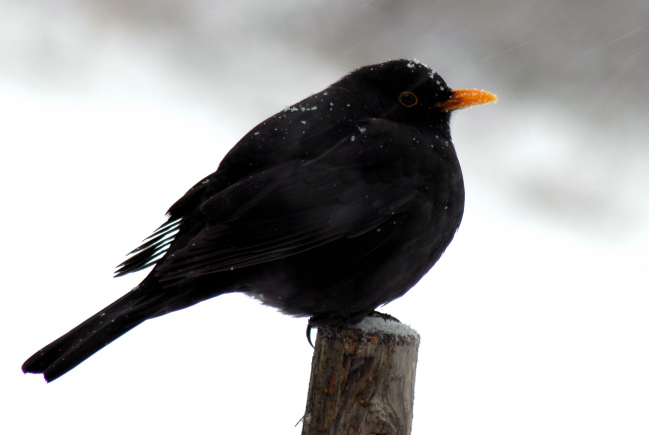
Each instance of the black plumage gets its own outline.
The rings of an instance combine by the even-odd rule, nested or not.
[[[290,315],[311,317],[314,324],[355,324],[380,306],[403,295],[436,263],[452,239],[461,222],[464,206],[464,187],[460,165],[451,139],[449,122],[451,110],[495,100],[492,95],[481,91],[452,91],[438,74],[416,61],[399,60],[360,68],[324,90],[270,117],[245,135],[221,162],[217,171],[200,181],[168,210],[168,220],[117,268],[117,276],[154,266],[143,282],[120,299],[29,358],[22,367],[25,372],[42,373],[48,381],[56,379],[113,340],[144,321],[228,292],[243,292]]]

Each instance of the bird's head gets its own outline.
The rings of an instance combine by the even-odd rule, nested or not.
[[[410,60],[395,60],[360,68],[343,78],[339,83],[353,92],[364,106],[375,110],[370,116],[379,117],[414,126],[418,128],[448,132],[451,111],[496,101],[496,96],[486,91],[471,89],[452,90],[438,73],[418,61]]]

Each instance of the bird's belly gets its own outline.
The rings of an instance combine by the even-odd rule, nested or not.
[[[251,295],[288,314],[299,316],[343,316],[370,311],[403,295],[423,277],[439,258],[451,240],[459,224],[449,219],[434,219],[428,214],[417,216],[403,216],[388,220],[380,226],[362,236],[341,239],[303,253],[262,265],[246,285]]]

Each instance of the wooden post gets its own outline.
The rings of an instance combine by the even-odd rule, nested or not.
[[[398,322],[370,316],[357,325],[346,329],[319,326],[312,364],[312,369],[302,435],[407,435],[411,433],[414,396],[414,385],[419,338],[416,331]]]

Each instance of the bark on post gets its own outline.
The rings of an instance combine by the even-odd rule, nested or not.
[[[303,420],[302,435],[407,435],[411,433],[414,396],[414,385],[419,338],[417,332],[398,322],[376,318],[367,318],[350,329],[319,327],[312,364],[312,369],[306,411]]]

